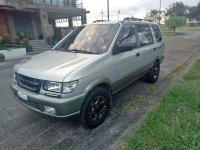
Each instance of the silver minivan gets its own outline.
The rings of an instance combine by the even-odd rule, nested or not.
[[[14,75],[11,83],[11,87],[17,100],[29,108],[40,113],[59,118],[79,115],[82,124],[90,128],[96,127],[104,121],[111,107],[112,95],[129,84],[144,75],[146,80],[149,83],[154,83],[159,79],[160,65],[164,58],[164,52],[165,48],[163,39],[158,25],[153,23],[142,21],[121,21],[119,22],[99,22],[85,25],[78,27],[58,43],[53,49],[24,60],[14,66]]]

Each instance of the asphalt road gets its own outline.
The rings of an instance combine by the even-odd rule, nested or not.
[[[20,60],[13,60],[0,63],[0,150],[11,150],[15,149],[19,150],[24,149],[70,149],[74,150],[83,149],[81,150],[109,149],[111,145],[115,144],[115,142],[119,140],[119,137],[126,133],[126,129],[140,121],[144,113],[145,107],[138,106],[137,108],[134,108],[133,113],[124,115],[122,112],[123,108],[133,102],[137,97],[149,94],[153,99],[153,95],[147,90],[151,85],[147,84],[141,80],[135,82],[114,96],[113,101],[113,107],[106,121],[102,125],[97,128],[92,130],[86,129],[80,125],[78,118],[73,118],[62,120],[55,119],[42,116],[24,107],[15,100],[9,86],[12,75],[12,66]],[[175,67],[186,59],[194,52],[200,48],[200,32],[191,32],[176,37],[166,38],[166,56],[161,69],[161,79],[166,75]],[[159,87],[161,83],[157,82],[154,87]]]

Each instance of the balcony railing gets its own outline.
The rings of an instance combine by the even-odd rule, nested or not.
[[[35,0],[6,0],[7,3],[11,3],[24,4],[33,4],[34,5],[35,4]]]
[[[82,0],[6,0],[7,3],[21,4],[26,5],[26,4],[33,5],[38,5],[40,4],[49,5],[64,6],[78,8],[82,8]]]

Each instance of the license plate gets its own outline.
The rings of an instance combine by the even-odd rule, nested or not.
[[[27,95],[24,94],[18,91],[18,97],[26,101],[28,101],[28,99]]]

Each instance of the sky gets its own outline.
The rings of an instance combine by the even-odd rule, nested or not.
[[[149,11],[152,9],[160,8],[159,7],[160,0],[110,0],[110,20],[118,20],[118,11],[120,10],[119,18],[121,20],[126,17],[130,17],[133,16],[139,18],[144,18],[144,17],[148,11]],[[83,2],[83,6],[87,11],[91,11],[90,12],[87,16],[88,23],[98,19],[101,20],[102,18],[101,12],[103,11],[104,17],[103,19],[107,19],[107,0],[82,0]],[[170,4],[171,4],[178,1],[176,0],[162,0],[162,9],[168,8]],[[197,5],[198,2],[200,2],[200,0],[178,0],[181,1],[185,4],[191,6]]]

